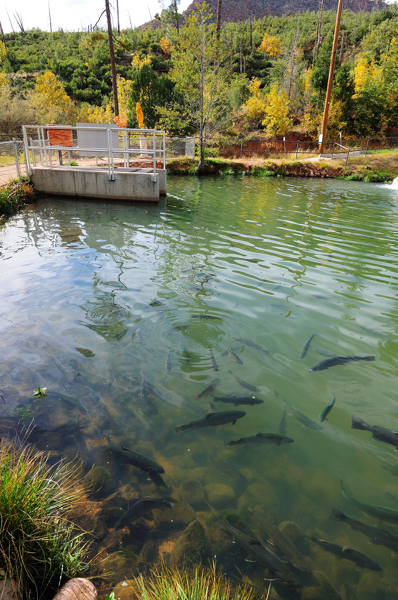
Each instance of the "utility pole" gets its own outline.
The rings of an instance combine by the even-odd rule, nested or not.
[[[319,141],[320,145],[319,150],[319,154],[323,154],[325,136],[327,127],[327,123],[328,119],[330,102],[333,80],[337,45],[338,40],[343,0],[339,0],[338,5],[334,35],[331,57],[327,90],[326,95],[325,102],[322,125],[321,133]]]
[[[110,56],[111,67],[112,79],[112,84],[114,104],[114,110],[115,116],[119,116],[119,108],[118,101],[117,86],[116,73],[114,52],[113,39],[111,19],[109,3],[109,0],[105,0],[105,7],[107,19],[108,31],[108,36]]]

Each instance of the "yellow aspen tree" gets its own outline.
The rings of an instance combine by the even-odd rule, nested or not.
[[[0,64],[6,58],[7,50],[5,44],[0,39]]]
[[[265,31],[264,36],[259,48],[262,51],[270,56],[275,58],[280,56],[282,52],[281,42],[278,37],[273,36],[269,36]]]
[[[289,99],[285,90],[278,92],[277,87],[273,85],[269,93],[265,95],[266,105],[266,114],[265,119],[262,121],[262,125],[266,128],[266,133],[271,136],[282,135],[286,133],[290,126],[290,120],[288,115],[289,109]]]
[[[131,94],[132,86],[132,80],[127,80],[119,75],[117,75],[117,85],[119,104],[119,116],[114,118],[114,122],[120,127],[127,127],[128,117],[128,106],[129,98]]]
[[[265,117],[266,111],[266,104],[264,100],[261,96],[260,87],[261,83],[259,79],[253,78],[249,85],[250,96],[244,105],[246,112],[246,116],[250,121],[255,122],[259,122]]]
[[[151,59],[150,57],[146,57],[142,59],[140,57],[138,53],[134,54],[133,58],[131,62],[132,67],[136,70],[140,70],[143,66],[147,64],[151,64]]]
[[[163,53],[165,56],[170,56],[171,54],[172,49],[173,45],[172,42],[168,41],[166,38],[162,37],[160,41],[160,45]]]
[[[71,123],[74,119],[75,113],[75,106],[66,92],[63,83],[50,71],[48,71],[37,77],[34,90],[33,101],[36,107],[41,109],[44,122],[51,123],[61,122],[67,124]]]

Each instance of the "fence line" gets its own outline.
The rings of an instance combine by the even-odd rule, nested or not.
[[[0,142],[0,185],[5,184],[15,178],[27,175],[27,172],[24,154],[23,141],[13,139],[15,140]]]
[[[262,158],[266,158],[274,154],[287,156],[289,154],[294,154],[297,159],[299,155],[304,155],[319,154],[319,145],[317,141],[288,140],[284,139],[275,139],[265,140],[257,137],[257,139],[245,140],[213,139],[209,140],[209,147],[214,149],[221,157],[238,158],[249,158],[253,156],[258,156]],[[345,156],[347,153],[362,152],[366,155],[370,151],[374,150],[398,148],[398,135],[384,138],[366,138],[354,140],[332,140],[325,142],[324,151],[324,155],[331,154],[336,157],[340,154]],[[341,149],[336,151],[336,146]]]

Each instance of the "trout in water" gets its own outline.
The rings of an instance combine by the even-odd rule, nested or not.
[[[225,344],[227,349],[228,356],[233,360],[239,364],[243,364],[243,361],[235,354],[231,348],[229,348],[227,344]]]
[[[211,348],[209,348],[210,356],[212,364],[213,367],[215,371],[218,371],[218,367],[219,368],[217,364],[213,353]]]
[[[375,356],[371,355],[366,356],[345,356],[347,357],[339,356],[330,358],[320,362],[311,368],[310,372],[318,371],[327,369],[331,367],[340,365],[344,365],[351,362],[366,361],[375,361]]]
[[[188,429],[194,430],[207,427],[212,427],[229,423],[236,424],[237,419],[241,418],[247,414],[243,411],[223,411],[219,412],[215,412],[207,413],[204,418],[195,421],[191,421],[190,423],[175,427],[175,431],[178,433]]]
[[[258,540],[247,535],[233,527],[224,519],[221,529],[231,535],[236,541],[248,554],[256,559],[260,565],[270,570],[274,576],[279,578],[283,581],[290,584],[296,585],[297,582],[293,573],[281,559]]]
[[[278,446],[282,444],[291,443],[295,441],[291,438],[287,437],[278,433],[258,433],[251,436],[243,437],[237,440],[232,440],[226,443],[226,446],[240,445],[249,444],[273,444]]]
[[[393,445],[398,451],[398,433],[384,428],[379,426],[371,426],[359,418],[354,416],[352,418],[352,424],[351,428],[355,429],[366,430],[372,433],[372,438],[376,440],[381,441]]]
[[[196,395],[194,395],[194,398],[199,399],[203,398],[201,397],[206,397],[214,391],[216,387],[220,384],[220,379],[218,378],[216,379],[215,379],[207,385],[205,387],[202,392]]]
[[[377,505],[368,504],[359,500],[354,497],[345,489],[341,480],[340,481],[341,486],[343,494],[350,502],[360,510],[365,513],[381,521],[386,521],[392,523],[398,523],[398,509],[393,509],[388,507],[384,507]]]
[[[229,370],[228,369],[228,373],[234,376],[234,377],[239,384],[243,387],[251,391],[256,392],[260,392],[261,390],[257,387],[241,379],[231,371]]]
[[[263,347],[249,339],[236,337],[233,337],[234,340],[247,346],[258,350],[262,352],[266,355],[268,355],[268,350],[264,349]]]
[[[377,527],[372,526],[347,516],[337,509],[333,509],[329,519],[347,523],[351,528],[367,536],[373,544],[382,545],[397,553],[398,551],[398,536],[387,531],[377,526]]]
[[[214,397],[214,402],[230,403],[236,405],[234,406],[241,405],[248,405],[252,406],[264,403],[264,400],[256,398],[255,396],[240,396],[232,394],[222,397]]]
[[[309,539],[318,545],[324,550],[329,552],[339,557],[353,562],[360,567],[367,568],[374,571],[383,571],[382,567],[375,561],[361,552],[352,548],[341,546],[337,544],[331,543],[313,536],[309,536]]]
[[[164,473],[165,471],[163,467],[152,459],[127,448],[120,446],[111,440],[108,431],[107,438],[108,444],[112,453],[117,456],[118,456],[125,462],[131,464],[136,467],[142,470],[147,472]]]
[[[174,508],[174,504],[164,499],[158,498],[144,498],[134,503],[127,511],[123,513],[114,526],[115,531],[116,531],[124,527],[129,523],[138,519],[145,514],[155,509]]]
[[[333,398],[332,400],[321,412],[319,419],[320,422],[322,422],[326,420],[327,416],[332,409],[335,403],[335,397],[333,394]]]
[[[316,333],[315,333],[311,335],[311,336],[304,346],[300,356],[301,359],[303,359],[306,355],[308,351],[312,341],[315,336],[316,338]]]

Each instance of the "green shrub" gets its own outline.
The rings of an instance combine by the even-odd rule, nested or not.
[[[78,532],[67,516],[70,512],[84,496],[84,491],[77,481],[77,466],[62,462],[54,467],[48,466],[46,454],[36,450],[19,439],[11,440],[3,439],[0,446],[0,565],[7,577],[16,583],[17,598],[41,600],[50,599],[66,580],[80,575],[86,568],[85,556],[88,544],[83,538],[83,532]]]
[[[34,189],[25,178],[19,180],[15,180],[0,187],[0,222],[3,217],[8,217],[16,213],[27,204],[32,202],[34,198]]]

